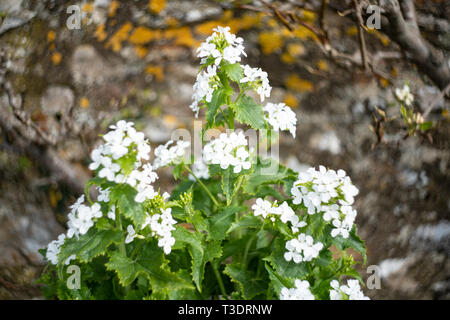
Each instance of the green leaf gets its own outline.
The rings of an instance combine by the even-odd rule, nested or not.
[[[111,202],[117,202],[117,207],[124,216],[132,220],[138,228],[142,226],[145,221],[146,217],[145,211],[143,203],[139,203],[134,200],[137,192],[134,188],[127,184],[121,184],[111,189],[110,198]]]
[[[234,206],[232,207],[227,207],[221,211],[217,213],[210,218],[209,234],[208,235],[209,239],[217,240],[221,240],[225,239],[227,232],[230,228],[233,221],[235,221],[235,216],[237,212],[243,211],[247,208],[243,207]]]
[[[237,229],[254,228],[260,228],[263,223],[260,218],[257,217],[252,214],[247,214],[249,215],[245,215],[231,225],[227,232],[229,233]]]
[[[215,90],[212,96],[211,102],[207,103],[206,118],[207,122],[207,126],[208,128],[213,127],[215,119],[215,117],[220,107],[221,106],[226,103],[226,99],[229,94],[231,94],[230,91],[224,88],[220,88]]]
[[[232,198],[235,192],[235,188],[237,181],[239,177],[238,175],[233,173],[232,168],[232,167],[227,168],[229,169],[223,170],[222,181],[222,189],[223,193],[226,197],[227,201],[227,205],[230,205],[231,201]]]
[[[145,276],[149,281],[153,291],[168,291],[172,289],[193,288],[192,284],[191,284],[180,277],[175,273],[168,271],[166,265],[167,262],[164,258],[162,250],[157,245],[155,240],[150,242],[145,242],[133,259],[123,255],[117,251],[111,253],[110,260],[106,265],[107,269],[116,272],[119,278],[120,283],[124,286],[128,286],[140,275]]]
[[[274,268],[280,276],[287,278],[296,279],[300,279],[309,273],[305,262],[298,263],[298,264],[292,261],[289,262],[284,259],[284,254],[287,250],[285,248],[285,240],[278,237],[275,241],[274,249],[269,259],[273,268]]]
[[[364,241],[360,239],[360,238],[357,234],[357,230],[356,226],[354,226],[350,233],[349,237],[346,239],[340,236],[335,237],[332,242],[338,249],[343,250],[344,250],[348,248],[352,248],[356,250],[358,252],[362,254],[364,260],[364,264],[365,264],[367,260],[366,247]]]
[[[431,121],[426,121],[428,122],[424,122],[419,125],[419,129],[422,131],[426,131],[432,128],[433,124]]]
[[[241,66],[240,63],[234,63],[236,64],[231,64],[223,65],[221,68],[225,73],[228,77],[230,79],[235,82],[239,82],[243,77],[243,71]]]
[[[244,187],[244,191],[249,194],[256,194],[259,188],[263,185],[285,183],[285,180],[290,178],[295,179],[297,178],[297,174],[294,171],[283,166],[274,160],[270,160],[263,163],[259,162],[256,166],[255,170],[253,171]]]
[[[76,237],[66,239],[61,249],[59,256],[59,261],[63,264],[72,254],[76,254],[78,260],[82,262],[89,262],[94,258],[102,254],[106,253],[107,248],[113,243],[118,243],[124,239],[124,232],[117,230],[98,230],[94,228],[91,228],[86,234],[82,235],[77,239]]]
[[[294,281],[287,279],[284,278],[279,275],[272,269],[268,263],[265,263],[265,267],[269,275],[269,279],[271,280],[272,288],[273,288],[275,292],[278,298],[283,287],[285,287],[290,288],[294,286]]]
[[[239,264],[228,264],[225,268],[224,273],[230,277],[233,282],[237,284],[242,294],[245,299],[251,299],[256,296],[260,294],[265,293],[267,289],[267,282],[261,277],[257,277],[255,273],[247,270],[242,270],[242,266]]]
[[[177,226],[176,229],[172,233],[177,242],[185,243],[189,245],[188,249],[190,254],[192,258],[192,278],[198,289],[200,293],[203,290],[201,285],[204,275],[204,271],[206,263],[212,259],[220,257],[222,253],[220,243],[216,242],[210,242],[208,243],[204,241],[204,237],[201,233],[191,232],[186,229],[182,227]]]
[[[264,115],[263,111],[262,106],[254,102],[252,98],[244,95],[234,104],[234,109],[236,113],[236,118],[239,122],[247,124],[254,129],[261,129],[265,128],[265,124]]]

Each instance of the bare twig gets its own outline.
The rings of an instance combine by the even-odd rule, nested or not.
[[[369,67],[368,62],[366,46],[363,30],[364,22],[362,18],[360,4],[359,6],[358,0],[353,0],[353,3],[355,8],[356,14],[358,21],[358,27],[357,25],[358,34],[360,49],[362,65],[363,69],[367,71]]]
[[[423,118],[426,119],[430,113],[439,102],[445,96],[450,94],[450,82],[440,93],[431,103],[425,111],[423,115]]]

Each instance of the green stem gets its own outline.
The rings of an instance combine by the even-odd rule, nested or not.
[[[119,251],[123,256],[127,257],[126,249],[125,244],[125,239],[119,243]],[[122,231],[123,231],[121,217],[118,213],[116,208],[115,216],[116,214],[116,224],[118,228]],[[124,286],[124,294],[125,296],[128,295],[129,289],[127,286]]]
[[[234,113],[232,108],[231,107],[231,99],[229,95],[227,98],[228,111],[229,116],[228,121],[229,130],[230,129],[234,130]]]
[[[221,293],[224,297],[224,299],[227,299],[227,295],[223,281],[219,271],[215,262],[211,262],[211,265],[213,269],[215,275],[219,285]]]
[[[209,190],[203,183],[192,171],[187,165],[184,165],[185,168],[196,180],[206,192],[211,199],[215,205],[219,207],[219,204],[215,197],[213,196]]]
[[[249,250],[253,242],[256,237],[256,232],[248,241],[247,243],[244,251],[243,262],[244,269],[247,269],[248,261],[247,261]]]

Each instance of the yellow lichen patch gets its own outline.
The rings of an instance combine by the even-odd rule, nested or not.
[[[292,43],[287,45],[287,51],[291,56],[295,57],[298,57],[304,54],[305,53],[305,49],[302,44],[296,43]]]
[[[291,64],[295,62],[295,58],[287,52],[284,52],[281,56],[281,61],[288,64]]]
[[[358,28],[356,26],[352,26],[348,28],[345,31],[346,35],[351,36],[355,36],[358,32]]]
[[[319,70],[321,71],[325,71],[325,72],[329,70],[329,68],[328,64],[326,60],[320,59],[322,60],[317,61],[316,65]]]
[[[50,43],[49,48],[50,51],[54,51],[56,47],[54,43]]]
[[[154,76],[157,81],[160,82],[164,80],[164,75],[162,66],[154,65],[148,65],[145,70],[146,73]]]
[[[296,108],[298,107],[299,103],[297,99],[293,94],[289,93],[288,92],[284,98],[283,102],[288,106],[295,109]]]
[[[370,33],[375,35],[381,42],[384,46],[389,46],[390,42],[390,41],[388,37],[377,30],[375,29],[367,29],[369,28],[365,29]]]
[[[298,92],[310,92],[314,90],[314,88],[313,84],[309,81],[300,78],[295,74],[291,74],[285,82],[286,87],[291,90]]]
[[[312,11],[302,10],[302,16],[303,20],[309,23],[313,23],[317,19],[317,15],[313,12]]]
[[[54,65],[58,65],[61,61],[62,60],[62,56],[61,53],[57,52],[54,52],[51,57],[51,59]]]
[[[165,21],[165,24],[169,27],[173,27],[171,28],[178,26],[179,22],[175,17],[170,17],[172,16],[165,18],[164,23]]]
[[[49,42],[53,42],[55,39],[56,35],[54,31],[52,30],[50,30],[47,35],[47,41]]]
[[[129,42],[133,44],[138,45],[146,44],[153,40],[154,36],[154,32],[150,29],[146,27],[140,26],[136,28],[135,28],[133,32],[130,36],[128,40]]]
[[[390,83],[387,79],[383,78],[382,78],[378,81],[380,81],[380,85],[384,88],[387,88],[390,84]]]
[[[58,203],[62,198],[62,196],[61,192],[52,187],[51,187],[49,191],[49,199],[50,205],[54,208],[56,208]]]
[[[148,49],[142,46],[136,46],[135,48],[134,46],[134,51],[137,57],[142,58],[146,56],[148,52]]]
[[[101,25],[98,25],[95,32],[94,31],[94,35],[99,42],[103,42],[106,38],[107,37],[107,33],[105,32],[105,28],[104,24],[99,24]]]
[[[127,22],[117,31],[114,34],[108,41],[105,46],[107,48],[111,47],[113,51],[117,52],[118,51],[122,48],[122,42],[126,40],[128,36],[128,35],[132,28],[132,24],[128,22]]]
[[[205,35],[206,36],[211,34],[213,29],[214,28],[218,26],[226,26],[222,22],[213,20],[214,21],[209,21],[199,24],[195,27],[195,32],[201,35]]]
[[[183,28],[172,29],[173,31],[172,36],[175,40],[175,44],[180,45],[184,45],[190,47],[192,47],[197,46],[198,42],[199,41],[195,40],[189,27],[181,27]],[[172,30],[170,29],[166,31],[166,34]]]
[[[121,2],[114,0],[110,3],[108,14],[109,17],[114,17],[118,8],[119,8]]]
[[[148,9],[152,12],[156,14],[159,14],[166,6],[166,0],[150,0],[148,4]]]
[[[163,122],[167,125],[173,127],[177,126],[178,122],[178,120],[175,116],[171,115],[165,115],[163,119]]]
[[[283,42],[282,38],[279,33],[273,32],[261,32],[259,36],[259,40],[258,41],[261,46],[262,52],[267,55],[272,53],[278,49],[282,49]]]
[[[81,9],[81,10],[85,12],[92,13],[93,11],[93,3],[91,2],[84,4]]]
[[[90,106],[90,102],[86,97],[82,97],[80,100],[80,104],[81,108],[88,108]]]
[[[316,37],[316,36],[313,32],[306,28],[302,26],[298,26],[295,30],[294,28],[293,35],[296,37],[300,39],[315,39]]]

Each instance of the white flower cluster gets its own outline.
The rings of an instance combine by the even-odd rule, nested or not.
[[[199,104],[204,100],[207,102],[211,102],[214,90],[218,88],[220,84],[220,81],[217,75],[217,66],[208,66],[205,70],[201,71],[197,76],[196,81],[193,87],[193,93],[192,97],[193,101],[190,107],[197,118],[200,109]]]
[[[359,281],[354,279],[347,280],[347,285],[342,285],[340,286],[338,281],[334,280],[330,283],[332,290],[330,290],[330,300],[342,300],[346,298],[349,300],[370,300],[370,298],[364,295],[364,294],[361,290],[360,286]]]
[[[297,120],[295,112],[293,112],[291,108],[282,103],[275,104],[271,103],[267,103],[263,108],[264,112],[266,112],[265,118],[275,131],[289,131],[295,139],[296,133],[296,128]]]
[[[310,261],[318,256],[320,252],[323,248],[323,243],[319,242],[314,243],[314,239],[309,235],[302,233],[298,235],[298,237],[290,240],[286,242],[286,249],[288,250],[284,255],[285,260],[289,262],[293,260],[295,263],[299,263],[303,261]]]
[[[304,221],[300,221],[298,216],[295,213],[293,209],[289,206],[287,202],[283,202],[280,206],[277,206],[277,203],[272,203],[266,200],[258,198],[255,203],[252,207],[255,216],[262,216],[265,220],[268,216],[272,221],[275,221],[275,217],[277,217],[284,223],[290,222],[291,228],[294,233],[298,232],[300,227],[301,228],[307,225]]]
[[[233,172],[238,173],[244,170],[250,169],[251,165],[249,153],[246,148],[248,144],[246,138],[242,132],[237,133],[233,132],[228,135],[223,133],[217,138],[206,144],[203,150],[203,155],[204,161],[208,164],[217,164],[224,170],[231,166],[233,167]]]
[[[350,179],[343,170],[333,171],[335,170],[328,170],[321,165],[318,172],[315,168],[311,168],[306,171],[299,174],[299,180],[295,182],[291,190],[294,204],[303,204],[307,209],[308,214],[312,215],[318,212],[323,212],[323,217],[325,221],[332,221],[333,226],[335,227],[332,231],[332,237],[340,235],[347,239],[356,217],[356,210],[353,210],[351,206],[354,202],[354,198],[359,192],[357,188],[352,184]],[[339,200],[339,205],[331,202],[342,196],[343,200]]]
[[[93,162],[88,166],[92,170],[99,170],[98,176],[112,182],[121,183],[126,183],[138,190],[135,201],[142,202],[148,199],[151,200],[158,193],[154,191],[152,184],[158,177],[151,165],[147,164],[142,165],[142,160],[149,160],[150,147],[148,141],[144,138],[144,134],[135,130],[133,123],[121,120],[115,125],[109,126],[112,130],[103,136],[105,143],[92,151],[91,156]],[[124,171],[120,164],[120,159],[136,152],[136,158],[133,169]],[[102,200],[105,195],[101,195]]]
[[[299,279],[295,280],[295,287],[293,288],[288,288],[284,287],[281,289],[280,296],[280,300],[315,300],[315,296],[311,293],[310,289],[310,285],[308,281],[304,280],[297,280]]]
[[[197,178],[200,179],[204,179],[206,180],[210,178],[208,167],[206,163],[204,162],[202,158],[195,160],[192,166],[192,171]],[[195,177],[190,174],[189,175],[189,180],[194,181],[195,181]]]
[[[163,248],[165,254],[169,254],[171,251],[171,249],[175,242],[175,238],[172,236],[171,231],[175,230],[174,224],[176,223],[171,214],[171,207],[166,209],[161,209],[161,214],[148,215],[145,222],[142,227],[143,230],[148,224],[152,232],[152,236],[156,235],[159,239],[158,246]]]
[[[174,145],[170,147],[168,146],[174,143],[170,139],[165,145],[161,145],[156,148],[154,152],[155,158],[153,166],[157,169],[161,167],[173,164],[178,164],[184,157],[186,153],[186,149],[190,147],[190,142],[180,140]]]
[[[100,218],[103,214],[99,203],[95,203],[89,206],[83,204],[84,200],[84,194],[77,199],[77,201],[70,207],[71,211],[68,215],[68,226],[67,237],[71,239],[74,235],[77,236],[86,234],[89,229],[94,225],[94,218]]]
[[[410,88],[408,84],[405,84],[402,89],[398,88],[395,91],[395,93],[396,97],[407,106],[409,106],[413,103],[414,99],[414,97],[410,91]]]
[[[55,266],[58,262],[58,255],[60,252],[61,247],[64,242],[66,238],[66,234],[60,234],[57,239],[49,243],[46,253],[46,257],[48,261],[50,261]],[[72,259],[75,259],[76,257],[75,255],[71,255],[70,257],[66,259],[65,264],[68,265]]]
[[[268,74],[260,68],[253,68],[248,65],[244,65],[244,75],[245,77],[240,80],[240,83],[249,83],[250,86],[256,90],[260,97],[261,101],[265,101],[265,97],[270,98],[271,88],[270,84],[269,86]]]
[[[201,57],[201,64],[205,64],[208,60],[208,58],[214,59],[214,64],[218,66],[222,60],[225,60],[231,64],[241,61],[241,54],[246,56],[244,49],[242,38],[230,33],[230,27],[219,27],[213,29],[214,33],[206,39],[197,50],[199,59]]]

